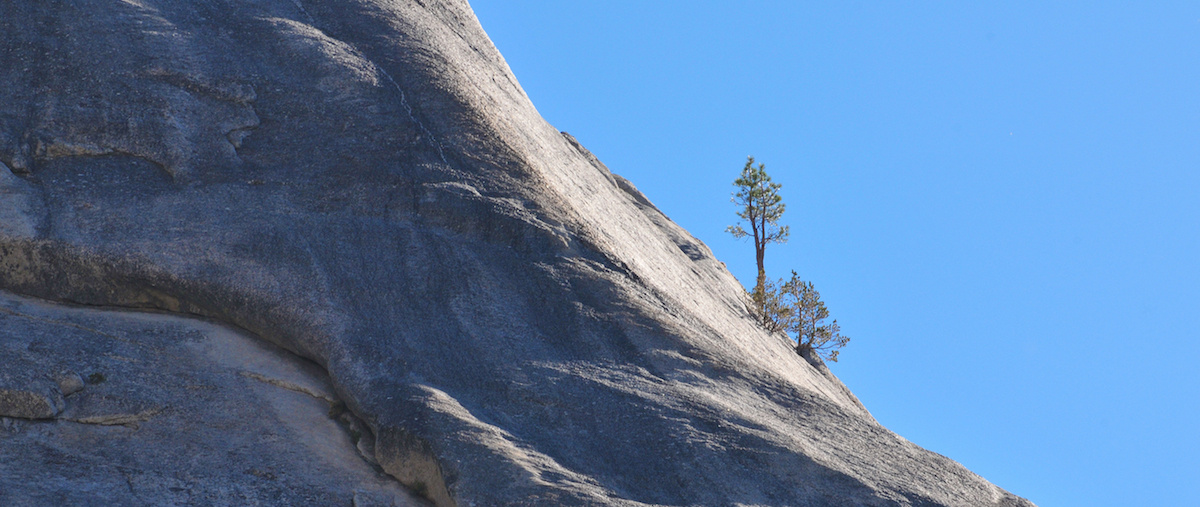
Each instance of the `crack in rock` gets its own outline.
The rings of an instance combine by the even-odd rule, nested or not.
[[[443,146],[433,133],[418,117],[408,100],[405,91],[387,70],[370,58],[353,44],[347,41],[333,37],[317,26],[317,21],[303,5],[302,0],[293,0],[294,4],[309,21],[311,26],[325,36],[344,45],[357,57],[367,63],[390,83],[399,94],[400,102],[406,111],[409,118],[428,139],[430,144],[435,148],[443,164],[450,165]]]
[[[163,412],[164,408],[153,408],[134,414],[117,414],[101,415],[78,418],[63,418],[63,420],[76,423],[83,424],[106,426],[126,426],[137,430],[138,424],[149,420]]]
[[[242,371],[238,373],[244,377],[248,378],[270,385],[294,392],[301,393],[326,402],[332,405],[341,403],[339,400],[332,398],[325,394],[309,388],[294,383],[248,371]]]

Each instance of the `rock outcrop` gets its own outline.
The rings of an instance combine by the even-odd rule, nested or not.
[[[53,305],[0,293],[0,346],[4,359],[0,373],[0,505],[348,505],[426,505],[423,501],[373,465],[373,440],[364,423],[345,411],[323,369],[259,339],[212,323],[161,314],[146,314]]]
[[[921,449],[883,428],[817,358],[800,358],[781,338],[764,334],[749,318],[741,287],[704,245],[661,214],[637,189],[541,118],[463,0],[15,0],[0,4],[0,286],[11,294],[0,299],[0,502],[93,499],[118,503],[415,503],[388,480],[437,505],[1029,505],[942,456]]]

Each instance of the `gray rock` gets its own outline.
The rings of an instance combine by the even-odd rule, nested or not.
[[[353,450],[355,418],[330,410],[341,403],[322,369],[274,346],[231,329],[194,319],[53,305],[0,293],[0,342],[4,343],[6,361],[0,363],[0,377],[10,378],[14,372],[68,370],[89,372],[86,387],[78,374],[61,376],[78,391],[49,412],[20,414],[5,409],[4,416],[35,420],[6,419],[0,434],[0,505],[346,505],[360,497],[372,500],[372,505],[426,505]],[[10,400],[0,395],[0,405]]]
[[[0,417],[11,417],[31,419],[48,419],[57,416],[63,409],[63,397],[56,387],[44,382],[26,383],[12,387],[0,387]],[[6,378],[4,383],[10,380]]]
[[[84,380],[76,373],[69,371],[61,371],[56,376],[55,380],[62,395],[67,396],[74,394],[80,391],[84,388]]]
[[[0,235],[15,238],[19,237],[28,239],[36,236],[42,214],[37,192],[25,181],[17,177],[4,163],[0,161]]]
[[[140,476],[118,467],[96,471],[88,481],[118,484],[162,503],[240,503],[269,480],[267,464],[329,456],[350,489],[330,487],[315,468],[288,473],[298,490],[371,505],[379,489],[357,487],[370,476],[353,462],[371,464],[438,505],[698,505],[1029,505],[944,457],[921,449],[883,428],[822,363],[798,357],[782,338],[763,333],[749,316],[740,285],[702,243],[665,217],[632,185],[540,117],[463,0],[138,0],[15,1],[0,6],[0,163],[0,250],[0,288],[57,302],[188,315],[232,325],[323,369],[301,379],[250,369],[237,346],[190,338],[203,354],[155,336],[157,327],[120,325],[82,340],[14,348],[33,324],[14,317],[0,321],[4,351],[50,374],[67,368],[89,381],[50,423],[20,423],[25,448],[5,438],[0,485],[23,484],[27,463],[62,461],[84,467],[92,455],[61,427],[114,432],[106,451],[133,459]],[[218,486],[234,470],[215,457],[224,447],[190,421],[224,421],[210,429],[238,442],[276,442],[227,456],[228,463],[260,463],[226,490]],[[253,411],[187,386],[235,386],[254,386]],[[124,501],[67,481],[48,481],[59,488],[40,497]],[[314,447],[307,435],[331,424],[358,438]],[[278,414],[311,413],[334,399],[347,410],[303,417],[298,429]],[[168,455],[182,441],[209,461],[136,458]],[[220,381],[166,381],[156,370],[204,379],[239,371]],[[253,496],[254,503],[307,503],[304,498]],[[206,496],[171,501],[174,487]]]

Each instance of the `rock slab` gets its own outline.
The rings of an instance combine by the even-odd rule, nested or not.
[[[313,408],[340,399],[347,413],[311,418],[361,428],[358,441],[322,449],[316,455],[355,455],[436,505],[1031,505],[941,456],[921,449],[880,426],[824,365],[798,357],[783,339],[763,333],[749,317],[741,286],[703,244],[662,215],[637,189],[539,116],[464,0],[18,0],[0,3],[0,196],[0,289],[60,303],[189,316],[237,328],[313,364],[329,378],[327,390],[257,372],[233,379],[258,389],[282,390]],[[10,367],[0,387],[26,445],[46,445],[68,462],[85,454],[60,427],[94,426],[135,433],[121,437],[126,447],[161,454],[175,444],[147,433],[188,386],[130,372],[96,384],[157,393],[92,401],[92,384],[71,395],[72,373],[86,383],[104,351],[80,345],[82,363],[60,380],[56,365]],[[230,354],[195,355],[161,343],[163,362],[208,357],[204,371],[230,371]],[[214,465],[161,461],[138,465],[161,476],[188,477]],[[25,346],[21,362],[43,364],[64,351]],[[20,344],[20,319],[0,321],[0,341]],[[57,482],[53,489],[70,499],[89,495],[82,483]],[[231,408],[213,399],[212,418],[232,417]],[[275,435],[298,450],[300,432]],[[262,466],[291,455],[272,447]],[[134,344],[155,343],[151,338],[113,332]],[[25,479],[0,474],[1,491]],[[349,483],[375,484],[364,470]],[[220,498],[221,491],[174,486]],[[7,438],[0,446],[18,461]],[[378,497],[365,489],[355,502]],[[143,362],[136,353],[110,353]]]
[[[5,360],[0,365],[0,377],[9,392],[34,393],[42,399],[55,400],[48,411],[29,413],[25,399],[0,396],[0,505],[348,505],[357,497],[374,505],[422,506],[429,505],[374,465],[370,451],[360,452],[355,446],[371,438],[361,422],[345,412],[322,368],[263,341],[230,328],[192,318],[58,305],[0,293],[0,342]]]

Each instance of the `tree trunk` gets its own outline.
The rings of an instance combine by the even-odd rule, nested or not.
[[[756,291],[762,293],[765,289],[765,284],[766,278],[764,264],[765,246],[765,242],[758,241],[756,237],[756,250],[757,274]]]

